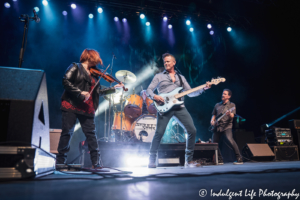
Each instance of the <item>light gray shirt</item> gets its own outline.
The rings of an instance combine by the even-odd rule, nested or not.
[[[155,75],[152,81],[148,87],[146,91],[147,95],[151,97],[153,100],[153,98],[155,95],[154,91],[155,91],[156,88],[158,92],[158,94],[163,93],[168,93],[179,87],[181,87],[180,78],[179,80],[179,75],[176,70],[175,72],[176,72],[175,78],[175,82],[173,83],[168,71],[164,70],[164,71],[160,73]],[[189,85],[184,76],[180,75],[182,80],[183,86],[182,86],[184,91],[191,89],[190,85]],[[205,90],[203,89],[201,89],[192,93],[188,94],[189,97],[193,97],[198,96]]]

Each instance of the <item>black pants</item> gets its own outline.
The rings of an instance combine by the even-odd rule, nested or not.
[[[217,131],[213,133],[212,139],[213,141],[211,142],[215,143],[219,143],[220,139],[223,133],[225,135],[228,141],[229,141],[235,152],[235,154],[237,158],[241,157],[238,147],[236,143],[233,138],[232,129],[230,128],[228,129],[227,129],[221,132]],[[218,150],[218,156],[219,160],[223,160],[220,150],[219,148]]]
[[[88,143],[88,147],[90,152],[91,160],[93,165],[99,164],[99,160],[100,152],[98,146],[95,128],[94,117],[90,117],[70,112],[64,111],[62,111],[62,131],[59,142],[58,149],[57,164],[62,164],[66,163],[67,157],[67,153],[69,152],[70,148],[70,141],[72,137],[73,134],[76,121],[78,119],[81,125],[83,131],[86,137],[86,142]]]
[[[185,107],[173,107],[171,110],[166,113],[162,114],[164,115],[157,114],[157,120],[156,131],[151,144],[150,151],[150,158],[151,160],[155,160],[160,143],[170,119],[173,115],[179,120],[186,130],[188,134],[188,139],[186,143],[185,158],[186,161],[188,162],[192,160],[194,151],[196,133],[196,129],[194,125],[193,120],[189,113]]]

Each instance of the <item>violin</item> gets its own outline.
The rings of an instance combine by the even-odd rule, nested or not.
[[[95,76],[99,76],[103,78],[106,81],[110,83],[116,82],[116,83],[120,84],[122,83],[115,78],[109,74],[104,73],[106,72],[100,72],[102,71],[92,68],[89,69],[91,74]],[[123,90],[126,91],[128,91],[128,88],[125,88],[123,85]]]

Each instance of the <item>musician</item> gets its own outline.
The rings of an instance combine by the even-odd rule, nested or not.
[[[188,139],[186,144],[185,161],[185,167],[198,167],[201,165],[198,163],[193,161],[193,156],[195,143],[196,129],[194,125],[193,120],[184,105],[181,105],[173,107],[167,112],[162,115],[157,114],[157,122],[156,131],[151,144],[150,151],[149,163],[148,168],[156,168],[156,161],[157,151],[159,147],[162,138],[165,132],[168,123],[172,116],[174,116],[182,123],[186,130],[188,134]],[[166,53],[162,55],[164,63],[165,70],[160,73],[155,75],[151,83],[146,91],[148,96],[154,100],[160,102],[164,102],[163,97],[159,96],[160,93],[168,93],[181,86],[186,90],[191,89],[184,76],[179,74],[174,68],[176,63],[175,57],[172,54]],[[210,88],[210,84],[207,84],[207,87],[189,94],[188,96],[193,97],[200,95],[204,90]],[[153,92],[156,88],[159,94],[157,95]]]
[[[72,63],[67,69],[62,81],[64,89],[61,99],[62,121],[62,131],[58,147],[58,153],[56,161],[56,164],[65,164],[67,159],[67,154],[70,149],[70,142],[76,121],[78,119],[84,132],[90,153],[92,164],[94,169],[101,168],[100,163],[100,154],[97,141],[94,119],[95,117],[95,111],[97,110],[99,101],[99,96],[115,93],[116,89],[122,87],[123,83],[110,88],[102,89],[99,84],[95,85],[99,77],[90,74],[90,68],[97,69],[96,65],[102,65],[103,63],[98,52],[92,49],[85,49],[82,53],[80,59],[80,63]],[[90,93],[94,87],[94,90],[90,96]]]
[[[224,89],[222,95],[222,101],[216,104],[212,112],[211,125],[215,125],[217,117],[218,115],[218,117],[222,115],[226,112],[226,115],[222,118],[220,119],[218,123],[215,131],[214,131],[212,139],[213,139],[213,143],[219,143],[220,137],[224,134],[232,146],[234,150],[236,155],[237,161],[234,162],[234,164],[243,164],[242,156],[241,155],[237,145],[233,138],[232,130],[233,122],[234,115],[236,114],[236,109],[234,109],[231,113],[229,109],[235,107],[235,104],[229,101],[232,95],[232,91],[228,89]],[[223,164],[223,159],[219,149],[218,150],[218,162],[219,164]]]

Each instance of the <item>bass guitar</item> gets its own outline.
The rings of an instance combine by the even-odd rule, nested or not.
[[[227,111],[233,112],[232,111],[236,108],[234,107],[233,107],[229,109],[221,116],[215,121],[214,125],[212,125],[209,127],[209,131],[214,132],[216,129],[218,125],[218,122],[225,116]]]
[[[163,115],[162,114],[170,110],[173,106],[178,105],[180,105],[184,103],[184,101],[180,100],[180,98],[186,95],[204,88],[206,87],[206,84],[204,84],[197,87],[180,93],[180,91],[184,88],[180,87],[179,87],[173,90],[172,92],[159,94],[164,100],[164,102],[160,102],[154,101],[155,108],[156,108],[159,113],[159,114]],[[224,78],[216,78],[218,79],[213,79],[207,84],[215,85],[219,84],[221,82],[225,82],[226,79]]]

